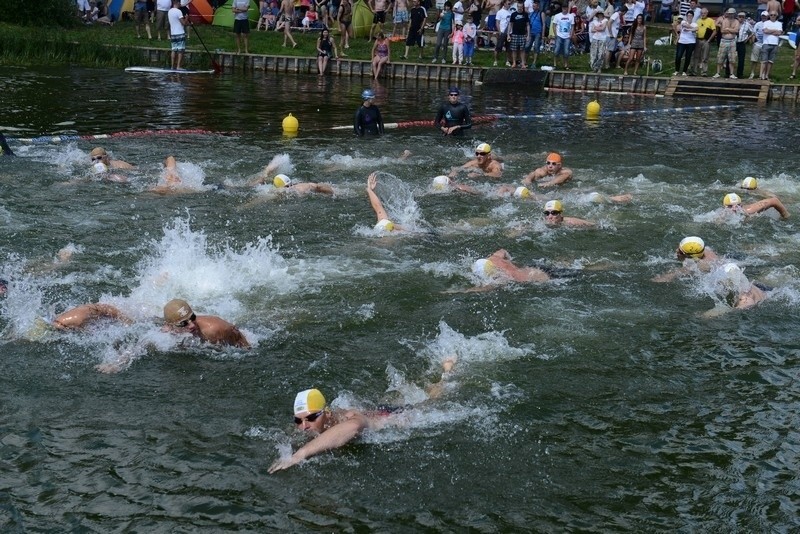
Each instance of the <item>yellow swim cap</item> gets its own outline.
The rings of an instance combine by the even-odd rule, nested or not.
[[[487,154],[491,152],[491,146],[487,143],[480,143],[476,148],[476,153],[480,153]]]
[[[394,223],[387,219],[382,219],[375,225],[374,229],[382,231],[390,232],[394,230]]]
[[[514,196],[517,198],[530,198],[531,194],[529,189],[528,188],[523,186],[518,186],[514,192]]]
[[[294,414],[305,412],[314,413],[325,409],[326,405],[326,401],[322,393],[317,389],[308,389],[297,393],[294,403]]]
[[[476,276],[483,277],[491,277],[496,271],[496,267],[490,260],[486,259],[479,259],[474,262],[472,267],[472,271]]]
[[[678,247],[681,252],[686,255],[697,259],[703,255],[705,246],[703,241],[700,237],[694,236],[689,236],[681,240]]]
[[[450,182],[449,177],[442,175],[438,175],[433,180],[433,190],[443,190],[447,188]]]
[[[292,184],[292,180],[284,174],[279,174],[274,177],[273,181],[273,185],[277,188],[281,188],[286,187]]]
[[[741,199],[739,195],[735,193],[729,193],[723,198],[723,202],[724,206],[736,206],[741,204]]]
[[[194,313],[190,305],[185,300],[179,299],[174,299],[165,304],[163,312],[165,321],[169,324],[174,325],[182,322],[190,318]]]
[[[563,208],[562,204],[560,200],[551,200],[546,203],[544,207],[545,212],[546,211],[555,211],[562,212]]]
[[[755,190],[758,186],[756,178],[752,177],[747,177],[742,180],[741,188],[751,190]]]

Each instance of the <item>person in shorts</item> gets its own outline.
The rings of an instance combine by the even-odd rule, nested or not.
[[[409,15],[410,21],[410,25],[405,44],[405,52],[401,59],[408,59],[408,54],[411,47],[416,45],[419,49],[419,59],[422,59],[423,41],[423,35],[424,27],[427,16],[427,12],[420,4],[420,0],[412,0],[412,8]]]
[[[170,27],[171,53],[171,68],[174,70],[180,70],[183,57],[186,45],[186,35],[185,26],[189,23],[180,8],[180,0],[172,0],[172,7],[168,13],[168,19]]]
[[[156,9],[155,26],[158,40],[161,40],[162,29],[168,39],[170,35],[170,28],[168,16],[168,12],[172,5],[171,0],[157,0]]]
[[[249,34],[250,30],[248,16],[248,12],[250,5],[250,0],[233,0],[231,6],[234,17],[234,23],[233,27],[237,49],[237,53],[241,53],[241,45],[244,44],[244,48],[245,54],[249,53],[248,49],[249,41]]]
[[[152,40],[152,34],[151,32],[149,15],[147,7],[147,0],[136,0],[134,4],[135,28],[136,26],[137,39],[141,39],[141,26],[143,23],[147,34],[148,40]]]

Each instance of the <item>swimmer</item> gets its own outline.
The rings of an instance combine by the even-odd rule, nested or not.
[[[308,194],[315,193],[333,195],[334,193],[333,189],[330,185],[312,182],[296,182],[284,174],[277,174],[273,180],[273,184],[276,189],[295,194]]]
[[[184,186],[179,173],[176,159],[172,155],[165,157],[164,164],[164,172],[162,182],[150,188],[149,191],[160,194],[168,194],[185,192],[194,190],[192,188]]]
[[[404,231],[403,227],[391,221],[380,199],[375,192],[375,188],[377,185],[377,173],[374,172],[369,175],[367,182],[367,193],[372,207],[377,217],[377,222],[374,229],[386,232],[399,231]]]
[[[434,125],[445,135],[459,136],[463,135],[463,131],[472,127],[469,108],[459,100],[460,90],[456,87],[451,87],[448,92],[448,100],[441,104],[434,120]]]
[[[15,155],[9,146],[5,137],[4,134],[0,133],[0,156],[15,156]]]
[[[482,278],[490,280],[494,286],[507,282],[536,283],[542,283],[550,280],[551,278],[548,274],[539,268],[531,267],[519,267],[514,264],[510,255],[505,249],[500,249],[485,259],[479,259],[473,265],[472,269],[473,273]]]
[[[354,410],[334,410],[329,407],[322,393],[317,389],[308,389],[297,393],[294,403],[294,423],[298,430],[315,436],[312,440],[297,450],[290,457],[277,459],[268,470],[270,474],[289,468],[317,454],[344,446],[356,438],[366,429],[377,430],[396,422],[387,420],[385,411],[365,412]],[[443,363],[442,381],[427,388],[429,398],[436,398],[441,392],[445,376],[452,368],[456,359],[448,358]]]
[[[587,195],[587,201],[597,204],[612,203],[617,203],[621,204],[630,202],[633,198],[633,194],[609,195],[607,196],[597,192],[592,192]]]
[[[559,226],[563,225],[573,227],[588,227],[595,226],[595,223],[590,221],[574,217],[563,217],[563,206],[560,200],[551,200],[545,204],[543,213],[544,215],[544,221],[547,226]]]
[[[0,297],[4,297],[7,295],[8,287],[8,281],[4,279],[0,279]]]
[[[722,293],[728,306],[719,305],[703,314],[705,318],[716,317],[734,309],[749,309],[766,300],[772,288],[750,281],[739,266],[733,263],[728,263],[721,267],[725,277],[720,281],[718,289]]]
[[[124,161],[115,159],[111,159],[105,149],[101,147],[96,147],[90,152],[90,156],[92,164],[102,163],[108,169],[134,169],[134,166]]]
[[[191,307],[185,300],[173,299],[166,304],[163,311],[165,324],[164,330],[179,333],[187,332],[207,343],[219,345],[228,345],[243,348],[249,348],[250,344],[237,327],[218,317],[205,315],[197,316],[193,311]]]
[[[498,178],[502,177],[503,167],[501,163],[493,158],[492,149],[490,145],[486,143],[481,143],[476,147],[475,154],[476,157],[463,165],[452,169],[449,175],[452,179],[461,171],[467,171],[467,177],[473,179],[485,177],[494,178]]]
[[[572,179],[573,175],[573,171],[568,168],[562,167],[562,156],[554,151],[548,154],[545,165],[534,170],[525,176],[522,181],[524,185],[529,186],[535,181],[546,179],[547,180],[538,183],[538,187],[550,187],[562,184]]]
[[[354,124],[354,131],[357,136],[362,137],[366,135],[380,135],[384,133],[384,123],[379,108],[374,104],[375,96],[375,92],[369,88],[361,92],[362,104],[355,113]]]
[[[107,304],[99,303],[90,303],[81,305],[66,311],[56,317],[52,322],[53,326],[61,330],[66,330],[81,329],[91,322],[102,319],[110,319],[129,324],[133,321],[115,307]]]
[[[757,214],[772,208],[776,209],[782,219],[787,219],[790,215],[788,211],[782,203],[777,197],[772,197],[761,200],[751,204],[742,205],[741,197],[735,193],[729,193],[724,196],[723,201],[724,207],[736,213],[742,213],[748,216]]]
[[[676,257],[683,265],[679,268],[655,277],[650,280],[658,283],[669,282],[680,276],[695,274],[699,271],[702,272],[710,272],[715,262],[719,261],[719,256],[711,249],[705,246],[704,240],[696,236],[688,236],[681,240],[676,250]],[[692,260],[692,263],[686,264],[687,260]]]

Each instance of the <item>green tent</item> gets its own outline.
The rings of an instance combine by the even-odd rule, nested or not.
[[[354,37],[367,37],[369,36],[373,18],[373,13],[372,11],[364,0],[356,0],[352,8],[352,24],[354,32]]]
[[[217,9],[214,15],[212,25],[233,28],[234,14],[232,10],[232,0],[227,0],[225,4]],[[248,11],[248,18],[252,27],[252,25],[257,23],[259,18],[259,8],[255,0],[250,0],[250,7]]]

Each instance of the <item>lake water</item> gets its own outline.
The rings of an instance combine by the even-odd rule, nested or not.
[[[18,158],[0,158],[0,277],[10,280],[8,296],[0,301],[3,373],[0,377],[0,524],[4,531],[382,531],[796,531],[799,527],[800,398],[798,325],[800,244],[796,111],[790,107],[748,105],[722,110],[669,111],[674,106],[707,106],[716,102],[600,96],[603,112],[637,111],[589,122],[580,117],[591,97],[573,94],[532,95],[516,88],[462,87],[474,115],[563,114],[551,119],[504,119],[478,125],[463,139],[444,138],[429,126],[390,130],[381,139],[356,139],[348,128],[367,80],[285,76],[159,77],[101,70],[1,68],[0,131],[22,139],[47,134],[136,134],[105,139],[36,144],[11,142]],[[372,408],[383,403],[411,405],[387,429],[367,433],[355,443],[271,476],[268,465],[306,439],[294,432],[291,409],[296,391],[318,386],[335,407]],[[506,163],[502,183],[515,183],[557,149],[576,179],[534,201],[497,196],[494,185],[476,183],[483,196],[434,192],[432,178],[467,160],[478,142],[489,142]],[[725,308],[717,271],[658,285],[650,279],[679,266],[673,252],[683,236],[700,235],[708,246],[743,267],[747,276],[776,288],[755,308],[706,317],[706,311]],[[218,315],[240,326],[254,347],[250,350],[222,349],[188,343],[159,329],[163,303],[185,297],[198,313]],[[447,87],[407,81],[374,87],[386,122],[430,120]],[[554,281],[475,292],[471,263],[505,247],[519,265],[541,265],[555,276]],[[44,329],[42,322],[79,303],[111,302],[135,319],[131,326],[101,322],[84,331],[64,333]],[[736,188],[748,174],[783,200],[793,217],[780,221],[773,211],[744,220],[722,214],[721,197],[737,190],[747,203],[759,198]],[[335,196],[277,196],[270,186],[246,187],[246,182],[276,157],[291,178],[332,183]],[[364,191],[367,174],[379,171],[379,192],[396,221],[420,231],[386,237],[371,229],[376,221]],[[98,144],[138,167],[124,174],[128,184],[105,182],[90,172],[88,152]],[[567,215],[595,221],[591,229],[548,228],[541,220],[543,203],[561,198]],[[189,191],[165,196],[148,192],[162,177],[162,160],[173,153]],[[422,387],[438,378],[441,361],[454,354],[458,361],[439,399],[426,399]],[[94,369],[122,354],[132,357],[131,365],[115,375]],[[297,138],[282,137],[280,122],[291,111],[301,122]],[[595,203],[591,193],[634,195],[629,204]],[[54,259],[64,246],[74,252],[69,263]],[[158,134],[165,130],[203,130],[194,134]]]

